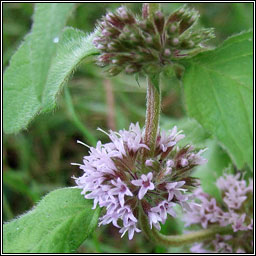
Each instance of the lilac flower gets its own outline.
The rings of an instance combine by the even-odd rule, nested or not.
[[[253,220],[252,218],[250,223],[247,227],[248,230],[253,230]]]
[[[238,248],[236,251],[237,254],[246,253],[245,250],[241,249],[243,248]]]
[[[210,220],[210,222],[214,223],[218,221],[219,217],[222,213],[222,212],[221,208],[217,206],[217,203],[215,198],[211,198],[211,200],[210,198],[207,204],[205,204],[205,211],[209,213],[207,215],[209,216]]]
[[[188,211],[192,211],[191,206],[191,201],[192,197],[191,196],[187,196],[183,195],[183,197],[179,199],[180,200],[176,202],[182,207],[182,210]],[[186,191],[185,189],[184,191]]]
[[[173,208],[175,204],[171,202],[169,202],[165,200],[164,200],[155,207],[151,208],[151,211],[154,212],[158,212],[161,218],[161,219],[166,220],[167,216],[167,213],[171,215],[172,217],[176,217],[176,214]]]
[[[198,193],[196,190],[196,198],[200,200],[201,204],[200,205],[196,203],[192,204],[192,202],[190,205],[191,211],[187,211],[185,215],[184,219],[186,222],[186,226],[193,224],[201,223],[201,224],[203,228],[207,228],[207,227],[209,223],[213,223],[219,220],[219,217],[222,212],[222,211],[216,204],[216,200],[213,198],[207,198],[204,193]]]
[[[160,230],[161,228],[160,224],[158,223],[161,222],[163,223],[165,220],[161,218],[159,214],[155,212],[151,211],[148,212],[149,223],[152,230],[152,226],[153,224],[156,228],[156,229]]]
[[[215,240],[213,240],[213,244],[215,248],[214,249],[215,252],[222,253],[232,253],[233,249],[232,249],[231,245],[230,245],[226,242],[232,238],[233,237],[229,235],[223,236],[221,236],[217,234]]]
[[[184,138],[186,136],[182,134],[180,134],[181,132],[182,131],[178,132],[177,133],[177,129],[176,125],[173,129],[168,131],[169,132],[169,136],[165,131],[162,131],[161,135],[159,135],[159,138],[157,142],[157,146],[159,146],[162,151],[165,152],[170,148],[176,145],[178,141]]]
[[[124,226],[129,226],[127,225],[131,222],[129,221],[137,222],[137,220],[134,215],[130,207],[129,206],[125,206],[123,207],[118,209],[117,212],[121,217],[123,220]]]
[[[229,189],[238,185],[237,183],[239,182],[240,175],[239,173],[234,176],[235,175],[224,174],[224,176],[220,177],[217,181],[216,183],[219,189],[223,191],[228,191]]]
[[[252,193],[253,191],[253,180],[251,179],[250,178],[249,183],[246,189],[246,193]]]
[[[168,191],[168,201],[171,201],[173,198],[175,196],[177,200],[180,200],[184,198],[184,197],[181,192],[181,191],[185,192],[186,190],[181,188],[185,183],[185,181],[181,181],[177,182],[167,183],[166,188]]]
[[[177,155],[176,161],[176,165],[182,167],[180,168],[184,168],[187,166],[192,165],[201,165],[207,163],[207,160],[200,155],[205,152],[208,149],[206,148],[202,150],[198,150],[200,151],[196,153],[194,153],[194,147],[190,145],[190,146],[185,147],[183,151],[181,151],[179,155]]]
[[[243,196],[236,192],[234,189],[231,188],[225,193],[225,197],[223,199],[227,206],[231,209],[239,209],[243,203],[247,198],[246,196]]]
[[[243,230],[248,230],[248,226],[245,226],[244,224],[246,216],[246,214],[244,213],[241,215],[234,213],[232,213],[232,216],[230,220],[230,223],[233,223],[232,227],[234,232],[236,232],[240,230],[245,231]]]
[[[195,203],[190,205],[193,211],[185,213],[184,220],[186,222],[185,226],[189,226],[193,224],[200,224],[204,229],[213,224],[223,226],[231,226],[233,231],[232,235],[221,236],[217,235],[215,240],[209,242],[201,243],[201,247],[204,249],[211,249],[211,253],[228,253],[240,251],[243,252],[249,252],[253,238],[252,225],[253,227],[252,211],[249,209],[252,209],[251,201],[247,200],[247,199],[252,197],[252,180],[249,180],[249,183],[242,179],[240,174],[234,175],[226,174],[219,178],[216,183],[220,190],[223,197],[224,207],[216,202],[216,200],[209,195],[203,192],[201,188],[199,188],[194,192],[195,200],[199,201],[200,205]],[[197,249],[196,244],[194,249]],[[237,241],[241,241],[238,244]]]
[[[128,230],[128,236],[130,241],[133,238],[134,234],[134,232],[141,232],[141,230],[136,227],[136,223],[132,221],[131,221],[127,224],[129,225],[127,225],[122,228],[121,228],[119,232],[122,233],[121,237],[123,237]]]
[[[201,150],[197,153],[193,153],[189,154],[188,159],[188,161],[191,163],[189,164],[196,165],[201,165],[207,163],[207,160],[201,157],[201,154],[205,152],[208,149],[206,148]]]
[[[124,6],[119,7],[117,10],[116,10],[119,15],[123,18],[126,19],[128,19],[128,15],[127,10]]]
[[[170,159],[166,161],[166,167],[171,168],[175,167],[174,166],[174,161]]]
[[[214,240],[213,240],[209,243],[210,242],[204,243],[205,242],[199,243],[195,243],[190,249],[191,252],[194,253],[209,253],[207,254],[216,253],[232,253],[232,247],[226,242],[233,238],[232,237],[231,235],[227,235],[221,236],[217,234]]]
[[[123,140],[131,151],[136,152],[141,148],[143,148],[150,149],[146,145],[142,143],[143,139],[142,137],[143,133],[142,133],[138,123],[135,124],[137,125],[131,124],[130,127],[129,132],[125,130],[118,131],[121,136]]]
[[[98,220],[100,220],[99,225],[100,227],[100,225],[104,225],[108,224],[112,222],[112,223],[115,227],[120,228],[120,227],[117,223],[117,222],[119,218],[119,214],[115,213],[111,213],[113,214],[106,214],[102,217]]]
[[[161,134],[161,138],[158,143],[159,143],[159,146],[162,151],[165,152],[167,151],[167,149],[175,145],[176,145],[176,143],[173,138],[167,136],[165,131],[164,130]]]
[[[193,224],[198,224],[199,222],[204,229],[207,228],[208,224],[211,220],[211,214],[206,214],[204,207],[200,206],[202,205],[195,204],[191,204],[190,207],[193,210],[186,213],[183,219],[186,223],[185,226],[189,226]]]
[[[109,133],[99,129],[107,135],[111,141],[105,144],[98,142],[95,148],[91,147],[79,142],[89,148],[89,155],[83,158],[83,164],[78,164],[83,173],[80,178],[74,178],[77,185],[86,199],[94,199],[93,208],[94,210],[97,206],[106,208],[105,214],[100,219],[99,225],[105,225],[111,223],[116,227],[121,229],[122,236],[128,231],[129,240],[133,238],[134,232],[140,232],[138,218],[139,207],[141,204],[145,215],[147,216],[150,227],[154,226],[160,230],[160,223],[165,223],[168,214],[175,218],[174,206],[179,205],[189,210],[190,199],[185,193],[189,192],[195,185],[195,179],[189,176],[192,168],[197,164],[190,164],[192,154],[198,155],[191,146],[179,149],[176,143],[185,136],[178,133],[176,126],[168,132],[159,132],[157,145],[153,157],[144,159],[141,154],[150,148],[144,144],[144,130],[140,128],[138,124],[131,124],[128,130],[120,130],[119,132],[109,131]],[[177,164],[180,156],[189,159],[185,169],[181,170],[183,174],[181,178],[179,174],[181,167]]]
[[[141,200],[147,192],[149,190],[154,190],[155,186],[154,185],[151,181],[153,177],[153,176],[152,172],[150,172],[146,175],[142,174],[141,177],[141,179],[133,180],[131,182],[133,185],[141,187],[140,188],[138,195],[138,198]]]
[[[170,175],[174,166],[175,165],[173,160],[170,159],[166,161],[166,170],[164,174],[165,175]]]
[[[211,251],[209,250],[204,249],[203,246],[204,246],[203,243],[195,243],[190,249],[191,252],[194,253],[211,253]]]
[[[124,197],[125,195],[129,196],[133,196],[132,192],[129,189],[125,183],[121,181],[122,180],[118,177],[116,181],[115,180],[111,180],[111,183],[116,187],[109,190],[109,195],[118,195],[119,201],[121,206],[123,207],[124,205]]]
[[[160,221],[163,225],[164,224],[167,218],[167,214],[171,215],[172,217],[176,217],[176,214],[173,208],[175,204],[171,202],[165,200],[161,202],[156,206],[151,208],[150,212],[148,213],[150,225],[152,229],[152,223],[158,229],[160,229],[160,225],[159,223]]]

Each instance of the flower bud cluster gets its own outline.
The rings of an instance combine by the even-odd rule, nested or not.
[[[224,236],[217,235],[215,240],[211,241],[206,241],[202,243],[194,245],[191,249],[192,252],[203,253],[217,252],[220,253],[245,252],[249,253],[253,246],[253,220],[252,216],[253,212],[252,196],[253,190],[253,183],[251,179],[248,184],[245,180],[240,179],[240,174],[234,175],[226,174],[217,180],[217,186],[222,193],[223,200],[222,204],[217,203],[216,200],[209,195],[203,192],[201,188],[196,189],[194,192],[194,196],[199,200],[199,204],[191,205],[192,211],[186,213],[185,218],[186,226],[190,226],[192,224],[200,224],[204,229],[215,224],[222,226],[226,226],[231,225],[233,232],[232,234]]]
[[[154,13],[152,19],[144,10],[143,17],[137,17],[130,11],[126,8],[122,6],[114,12],[108,12],[99,23],[101,34],[94,39],[94,43],[101,53],[98,58],[98,64],[104,67],[108,66],[108,72],[112,75],[116,75],[122,71],[130,74],[142,71],[147,73],[155,72],[159,72],[163,65],[170,64],[176,60],[190,56],[195,52],[205,47],[201,44],[214,37],[213,29],[195,29],[195,24],[197,23],[199,16],[198,12],[185,6],[179,9],[167,17],[159,10]]]
[[[96,148],[90,147],[89,156],[85,156],[80,167],[83,171],[83,175],[79,178],[75,178],[78,188],[82,189],[85,198],[94,200],[94,208],[97,206],[105,208],[105,213],[100,219],[99,225],[103,225],[111,223],[120,229],[122,236],[128,231],[129,240],[133,238],[134,232],[140,232],[138,224],[138,214],[140,209],[147,215],[150,227],[154,226],[160,230],[160,223],[165,223],[168,214],[175,217],[174,205],[179,205],[188,210],[190,209],[188,192],[198,185],[198,181],[190,175],[192,168],[207,161],[201,157],[202,150],[198,152],[190,145],[180,148],[176,145],[184,136],[175,127],[167,132],[162,131],[158,134],[154,156],[149,158],[144,159],[141,153],[145,150],[149,150],[148,146],[143,143],[144,133],[137,124],[131,124],[129,130],[121,130],[118,132],[111,131],[107,134],[112,142],[104,144],[98,141]]]

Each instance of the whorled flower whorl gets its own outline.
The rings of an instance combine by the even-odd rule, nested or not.
[[[161,11],[155,12],[152,19],[144,9],[142,17],[137,17],[130,11],[126,7],[122,6],[114,12],[108,12],[99,23],[100,35],[94,39],[94,43],[101,53],[98,58],[98,64],[102,66],[108,66],[108,70],[111,75],[115,75],[123,71],[130,74],[142,71],[149,72],[158,72],[164,65],[173,63],[177,60],[190,56],[204,48],[202,43],[214,37],[213,29],[194,28],[199,16],[198,12],[185,6],[179,9],[166,18]]]
[[[201,226],[205,229],[214,225],[227,226],[231,225],[233,232],[228,235],[216,235],[215,239],[208,239],[201,243],[197,243],[191,248],[191,252],[196,253],[250,253],[253,246],[253,181],[251,178],[248,182],[242,178],[240,173],[235,175],[227,173],[217,179],[216,184],[220,191],[222,196],[222,202],[217,202],[215,198],[204,192],[201,188],[197,188],[194,192],[195,203],[190,205],[192,210],[186,213],[184,217],[185,226],[188,226],[197,224]]]
[[[196,166],[207,162],[200,155],[204,150],[197,151],[190,145],[180,148],[177,145],[178,141],[182,139],[184,135],[177,131],[176,127],[166,133],[163,131],[158,134],[154,156],[149,158],[144,159],[141,154],[143,150],[150,150],[143,142],[144,130],[141,130],[138,124],[131,124],[129,130],[121,130],[117,132],[110,131],[109,136],[111,142],[103,144],[99,141],[96,148],[90,147],[89,156],[84,157],[83,162],[80,166],[84,173],[81,177],[75,178],[78,188],[81,188],[85,198],[94,200],[94,208],[98,205],[105,208],[106,212],[100,219],[100,224],[107,224],[112,222],[114,226],[118,227],[123,236],[127,231],[131,240],[135,231],[139,233],[138,222],[138,212],[140,207],[148,217],[150,226],[154,225],[158,229],[160,229],[160,223],[165,223],[168,214],[175,217],[174,206],[178,204],[187,209],[190,209],[188,192],[198,185],[198,180],[190,176],[191,169]]]

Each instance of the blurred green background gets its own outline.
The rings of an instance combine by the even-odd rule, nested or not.
[[[107,77],[100,68],[92,64],[83,63],[78,69],[59,98],[58,105],[54,112],[38,116],[26,130],[16,135],[3,135],[3,206],[4,222],[28,210],[44,195],[51,190],[62,187],[75,185],[71,176],[81,175],[80,169],[69,164],[73,162],[82,162],[82,157],[88,153],[87,148],[77,144],[76,139],[92,145],[98,140],[107,141],[107,137],[102,133],[96,130],[97,126],[107,130],[128,128],[130,122],[139,122],[142,127],[144,123],[146,87],[144,78],[140,78],[137,83],[135,77],[122,75],[112,78]],[[209,43],[215,46],[231,35],[253,27],[253,3],[194,3],[188,5],[197,9],[201,13],[200,25],[207,27],[214,27],[216,32],[216,38]],[[187,252],[187,248],[167,248],[156,246],[149,242],[141,234],[136,234],[133,240],[129,241],[127,237],[121,239],[117,229],[109,224],[96,229],[93,235],[83,243],[77,252],[84,253],[113,253],[117,252],[136,253]],[[32,22],[33,4],[27,3],[3,3],[3,62],[4,68],[8,65],[8,61],[21,42],[24,36],[30,29]],[[163,126],[169,128],[174,119],[183,119],[186,115],[186,109],[183,99],[182,83],[173,75],[166,73],[162,81],[162,112],[161,121]],[[117,3],[78,3],[69,19],[68,25],[90,33],[94,30],[96,20],[106,13],[106,10],[113,10],[121,5]],[[163,231],[168,234],[181,232],[182,224],[170,219],[163,227]],[[165,3],[161,6],[166,14],[183,5],[178,3]],[[141,8],[141,4],[135,3],[127,3],[126,6],[139,13]]]

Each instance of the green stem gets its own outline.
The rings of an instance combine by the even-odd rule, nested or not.
[[[147,90],[147,106],[146,113],[145,130],[144,143],[148,146],[150,150],[143,150],[143,163],[148,155],[150,157],[154,156],[155,147],[158,130],[160,114],[161,104],[160,78],[159,73],[157,74],[148,74],[147,81],[148,79]],[[160,9],[160,4],[156,3],[143,3],[143,9],[145,9],[148,14],[150,19],[152,19],[155,12]]]
[[[150,149],[150,151],[145,150],[144,153],[144,159],[146,156],[150,156],[150,157],[154,156],[155,147],[158,130],[160,116],[161,104],[160,80],[160,78],[159,74],[155,75],[148,75],[147,96],[147,107],[146,111],[145,132],[144,142]]]
[[[170,246],[180,246],[197,242],[200,242],[207,239],[214,239],[217,233],[218,234],[227,234],[232,233],[232,229],[230,226],[222,227],[218,226],[214,226],[210,228],[197,231],[194,231],[186,234],[178,235],[169,235],[169,236],[161,234],[156,228],[152,227],[152,229],[151,230],[148,222],[148,218],[145,214],[141,208],[140,213],[140,224],[141,228],[149,240],[159,245]]]

